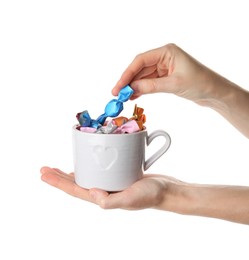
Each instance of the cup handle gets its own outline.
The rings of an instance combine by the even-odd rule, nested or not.
[[[166,139],[164,145],[156,152],[149,158],[145,161],[144,165],[144,169],[145,171],[157,160],[169,149],[171,143],[171,139],[169,135],[169,134],[162,130],[157,130],[153,132],[148,136],[146,138],[146,145],[149,146],[149,145],[155,138],[159,136],[163,136]]]

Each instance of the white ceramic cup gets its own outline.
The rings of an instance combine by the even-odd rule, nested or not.
[[[129,134],[101,134],[81,132],[74,125],[73,130],[73,152],[74,162],[75,182],[80,186],[87,189],[94,188],[99,188],[108,191],[120,191],[125,189],[141,178],[142,178],[144,170],[146,170],[167,151],[171,143],[170,135],[162,130],[157,130],[148,135],[146,130],[141,131]],[[160,136],[164,137],[165,141],[159,149],[149,158],[145,162],[145,149],[153,140],[155,138]]]

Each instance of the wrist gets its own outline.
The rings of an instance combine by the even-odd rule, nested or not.
[[[200,105],[208,107],[217,110],[225,110],[229,109],[229,105],[228,104],[233,100],[233,96],[235,95],[237,87],[236,85],[220,75],[213,71],[208,69],[202,76],[202,84],[201,88],[203,89],[203,93],[196,102]]]
[[[167,184],[167,188],[165,188],[164,193],[163,202],[156,207],[158,209],[172,212],[184,215],[195,215],[197,216],[206,215],[209,207],[207,201],[210,195],[210,191],[208,186],[202,185],[184,183],[179,181],[173,182],[166,180]]]
[[[204,75],[210,80],[205,80],[205,76],[203,82],[206,82],[206,85],[204,86],[205,92],[196,102],[197,104],[211,108],[217,112],[230,122],[230,123],[242,133],[249,138],[249,92],[223,77],[219,75],[212,71],[210,71]]]
[[[227,220],[240,223],[249,224],[249,211],[248,207],[249,195],[249,191],[248,187],[238,186],[216,185],[186,184],[188,183],[174,182],[176,183],[169,183],[167,191],[165,189],[164,201],[159,208],[160,209],[186,215],[209,217]]]
[[[164,183],[164,187],[162,199],[158,205],[157,204],[155,208],[162,210],[173,212],[181,214],[191,214],[192,210],[194,207],[195,202],[194,201],[195,196],[194,195],[189,184],[179,181],[170,177],[165,177]]]
[[[157,209],[168,211],[184,215],[205,215],[204,212],[208,211],[209,203],[205,200],[208,200],[210,195],[210,189],[209,185],[201,185],[185,183],[177,180],[165,179],[165,186],[163,198],[161,203],[157,205]]]

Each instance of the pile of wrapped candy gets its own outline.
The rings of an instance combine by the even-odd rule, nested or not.
[[[100,115],[97,119],[92,119],[89,114],[87,110],[77,113],[76,117],[79,123],[77,126],[77,129],[83,132],[103,134],[115,134],[132,133],[140,131],[144,129],[144,124],[146,121],[146,117],[143,113],[144,109],[139,107],[135,106],[134,111],[132,116],[128,118],[123,116],[117,117],[123,109],[123,103],[129,100],[134,92],[132,88],[128,85],[123,88],[120,91],[117,99],[113,99],[106,105],[104,113]],[[107,120],[110,116],[113,119]]]

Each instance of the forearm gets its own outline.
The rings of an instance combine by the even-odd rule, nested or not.
[[[240,88],[240,87],[217,74],[213,73],[212,76],[212,80],[210,81],[210,85],[211,93],[210,97],[205,104],[219,113],[231,123],[235,127],[243,134],[249,139],[249,93],[247,90]]]
[[[249,187],[237,186],[206,185],[179,184],[173,184],[171,183],[168,188],[168,192],[165,195],[164,201],[159,208],[165,210],[187,215],[191,215],[209,217],[221,219],[245,224],[249,224]]]

